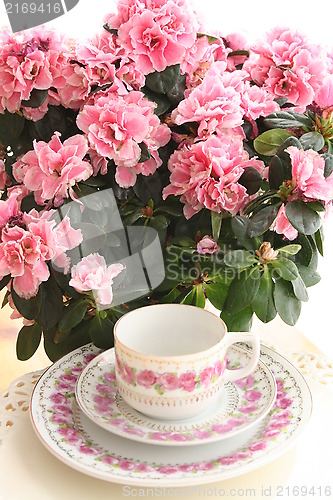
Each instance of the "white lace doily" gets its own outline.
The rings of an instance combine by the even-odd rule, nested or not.
[[[6,434],[15,427],[15,423],[24,413],[28,412],[31,395],[34,386],[44,370],[42,370],[24,375],[13,382],[6,391],[0,394],[0,447]],[[287,353],[274,345],[266,344],[280,354],[290,360],[309,381],[314,381],[323,384],[329,384],[333,383],[333,363],[323,355],[310,353]]]

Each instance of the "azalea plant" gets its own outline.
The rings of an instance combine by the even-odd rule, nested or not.
[[[107,16],[100,33],[86,43],[76,43],[43,27],[13,35],[4,30],[0,37],[0,264],[1,289],[7,288],[3,304],[12,307],[12,318],[24,317],[24,325],[17,338],[17,356],[24,360],[32,356],[43,338],[46,353],[53,361],[75,348],[91,341],[103,349],[113,346],[113,326],[119,317],[131,309],[150,304],[173,302],[205,307],[207,299],[217,308],[230,331],[249,331],[254,314],[264,322],[272,321],[277,314],[288,324],[295,325],[303,302],[308,300],[307,288],[318,283],[318,254],[323,254],[322,225],[331,208],[333,191],[333,55],[290,29],[276,28],[254,46],[238,34],[215,33],[207,35],[194,10],[185,0],[118,0],[118,12]],[[116,251],[115,236],[110,229],[110,220],[100,200],[107,190],[112,191],[121,225],[124,229],[149,228],[158,232],[165,270],[159,284],[131,300],[114,300],[114,290],[123,286],[132,271]]]

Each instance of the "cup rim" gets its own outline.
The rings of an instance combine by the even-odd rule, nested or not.
[[[114,327],[115,350],[116,348],[116,343],[120,344],[121,346],[135,355],[145,356],[149,356],[151,359],[163,361],[164,360],[179,362],[188,360],[190,358],[194,358],[200,355],[204,355],[208,356],[212,353],[216,351],[217,347],[222,344],[228,331],[227,326],[223,320],[210,311],[196,306],[184,304],[150,304],[152,305],[143,306],[134,310],[130,311],[117,320]],[[223,335],[221,339],[215,344],[211,347],[207,349],[188,354],[180,355],[159,355],[146,351],[142,351],[133,348],[129,346],[119,339],[117,332],[117,328],[124,317],[139,310],[147,307],[151,308],[156,307],[171,307],[182,307],[200,309],[206,313],[214,317],[215,319],[220,321],[225,330]]]

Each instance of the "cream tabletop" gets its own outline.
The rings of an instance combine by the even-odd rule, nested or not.
[[[306,498],[330,498],[333,494],[333,481],[331,473],[331,448],[333,441],[332,415],[333,409],[333,392],[330,384],[319,383],[309,378],[308,382],[313,396],[314,407],[311,419],[297,443],[280,458],[252,472],[233,479],[198,487],[161,489],[126,487],[95,479],[74,470],[60,462],[45,449],[36,436],[30,423],[28,411],[23,411],[13,426],[6,431],[6,437],[0,445],[0,500],[6,500],[57,500],[96,499],[147,498],[157,497],[164,498],[191,498],[195,499],[228,497],[235,498],[295,498],[299,496]],[[6,389],[10,383],[25,373],[48,367],[50,362],[44,354],[41,346],[32,359],[26,362],[20,362],[16,360],[15,346],[16,336],[21,324],[19,320],[13,321],[9,320],[9,310],[1,312],[0,355],[0,392]],[[303,336],[297,328],[288,327],[278,320],[268,325],[255,323],[254,328],[260,335],[264,343],[277,346],[279,350],[297,353],[312,353],[312,358],[320,354],[317,348]],[[328,363],[327,376],[325,381],[329,381],[331,373]]]

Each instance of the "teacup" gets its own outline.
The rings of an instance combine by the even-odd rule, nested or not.
[[[260,344],[258,335],[251,333],[230,333],[222,320],[210,312],[194,306],[175,304],[164,304],[143,307],[129,312],[119,319],[114,328],[116,362],[115,366],[118,390],[122,398],[132,407],[143,414],[160,419],[182,419],[192,417],[200,413],[220,397],[224,384],[248,376],[255,368],[258,362],[260,353]],[[237,342],[246,342],[251,344],[250,360],[247,366],[239,369],[229,370],[226,366],[226,354],[228,347]]]

